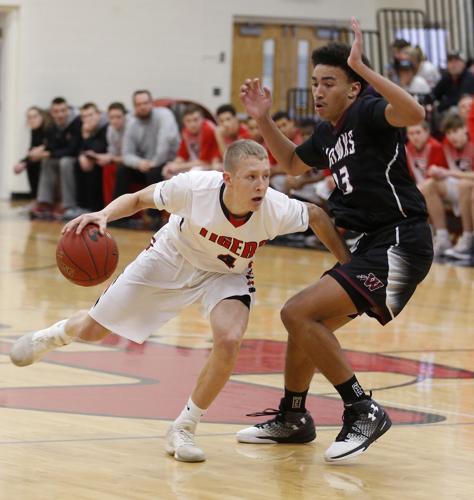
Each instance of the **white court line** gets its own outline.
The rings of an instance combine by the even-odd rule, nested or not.
[[[454,415],[454,416],[470,418],[474,418],[474,414],[465,413],[439,409],[437,408],[420,406],[410,405],[409,404],[390,401],[377,398],[377,402],[381,402],[383,404],[389,405],[397,409],[401,410],[408,409],[421,412],[428,412],[433,413]]]

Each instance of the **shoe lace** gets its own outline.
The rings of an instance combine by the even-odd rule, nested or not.
[[[57,336],[56,335],[52,336],[45,333],[40,335],[35,335],[32,340],[33,340],[34,348],[48,348],[52,344],[58,347],[64,345],[64,341]]]
[[[343,426],[340,432],[336,438],[336,441],[342,441],[346,439],[349,433],[361,435],[362,433],[361,429],[356,425],[356,423],[359,417],[358,413],[351,408],[346,408],[343,414],[342,418],[343,422]]]
[[[274,418],[273,418],[261,423],[256,423],[255,427],[261,428],[278,423],[280,424],[284,422],[284,417],[282,412],[278,409],[270,408],[265,409],[265,410],[258,412],[248,414],[245,416],[254,417],[269,416],[274,415]]]
[[[360,420],[360,413],[355,409],[351,406],[346,406],[342,418],[343,422],[343,426],[340,432],[336,438],[336,441],[342,441],[346,439],[349,434],[361,435],[367,437],[368,437],[363,431],[356,423]],[[370,391],[368,397],[370,400],[372,396],[372,391]]]
[[[184,445],[195,446],[194,438],[193,434],[189,431],[185,429],[178,429],[177,431],[181,442],[180,445]]]

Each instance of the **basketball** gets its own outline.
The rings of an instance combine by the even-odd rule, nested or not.
[[[110,233],[106,231],[105,235],[101,235],[97,226],[92,224],[88,224],[79,235],[72,231],[62,235],[57,245],[56,256],[57,265],[60,271],[67,279],[75,284],[82,286],[93,286],[101,283],[108,279],[116,269],[119,255],[117,246],[115,241]]]

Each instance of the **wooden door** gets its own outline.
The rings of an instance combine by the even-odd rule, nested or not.
[[[273,97],[273,105],[272,112],[287,109],[287,94],[289,89],[296,88],[309,88],[311,84],[311,54],[313,50],[325,44],[331,39],[340,39],[340,34],[338,30],[319,29],[313,26],[275,25],[254,25],[246,23],[235,23],[233,38],[232,87],[231,95],[233,104],[239,112],[244,112],[239,97],[240,87],[245,79],[258,77],[271,88]]]

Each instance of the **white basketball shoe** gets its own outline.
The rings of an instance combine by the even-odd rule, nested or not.
[[[381,436],[388,431],[392,424],[387,412],[380,405],[370,398],[359,401],[352,404],[344,405],[343,422],[343,426],[336,439],[326,451],[324,455],[325,460],[329,462],[339,461],[355,457],[367,450],[370,445]]]
[[[173,456],[176,460],[186,462],[201,462],[206,460],[205,453],[194,443],[194,432],[195,424],[190,422],[190,425],[177,424],[173,423],[169,428],[167,432],[167,453]]]
[[[11,361],[17,366],[28,366],[38,361],[49,352],[57,348],[68,344],[72,342],[73,338],[66,335],[64,328],[67,320],[62,320],[45,329],[23,335],[13,345],[10,355]]]

